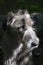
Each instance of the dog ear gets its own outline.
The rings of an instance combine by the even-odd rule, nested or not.
[[[2,26],[3,30],[6,30],[7,28],[7,17],[4,17],[4,22],[3,20]]]
[[[5,20],[3,22],[2,27],[5,32],[7,30],[9,25],[7,25],[7,23],[10,24],[11,22],[12,17],[8,16],[6,16]]]
[[[8,12],[7,19],[7,26],[11,24],[12,20],[13,16],[14,18],[14,14],[11,10],[11,12]]]
[[[8,12],[8,16],[11,16],[9,17],[14,16],[14,14],[11,10],[11,12]]]

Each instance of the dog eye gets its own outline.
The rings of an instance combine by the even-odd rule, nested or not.
[[[24,30],[25,26],[25,21],[26,20],[22,19],[22,23],[23,23],[22,27]]]
[[[25,29],[25,25],[26,24],[22,25],[22,29]]]
[[[25,24],[25,20],[23,19],[21,20],[23,24]]]
[[[8,17],[7,21],[8,19],[8,22],[12,22],[13,17]]]
[[[11,22],[12,22],[12,18],[14,17],[12,17],[8,20]]]

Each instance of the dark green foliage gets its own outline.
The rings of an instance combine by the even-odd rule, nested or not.
[[[43,0],[37,0],[39,1],[35,0],[0,0],[0,14],[5,14],[9,11],[17,9],[25,9],[29,10],[30,14],[32,12],[39,12],[43,13]]]

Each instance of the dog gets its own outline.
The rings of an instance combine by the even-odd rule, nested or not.
[[[30,16],[30,15],[26,9],[26,12],[25,10],[23,14],[22,10],[18,10],[18,12],[14,13],[12,11],[8,13],[6,20],[6,22],[4,22],[2,26],[3,26],[3,31],[2,42],[1,46],[2,44],[3,55],[4,53],[3,61],[4,65],[29,65],[27,64],[32,65],[33,64],[32,59],[32,51],[34,48],[38,48],[39,44],[39,39],[36,34],[33,27],[32,28],[33,22]],[[32,46],[32,44],[34,45],[36,46]]]

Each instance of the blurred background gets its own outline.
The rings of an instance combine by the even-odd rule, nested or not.
[[[9,11],[16,9],[26,9],[30,11],[28,12],[39,12],[43,13],[43,0],[0,0],[0,15],[3,14],[5,14]]]
[[[9,11],[13,11],[19,9],[26,9],[30,12],[28,13],[35,13],[33,12],[38,13],[39,13],[41,14],[33,15],[33,19],[37,22],[36,25],[36,26],[38,30],[38,34],[37,35],[39,36],[40,40],[40,46],[39,50],[41,50],[40,55],[38,56],[33,56],[33,59],[34,65],[43,65],[43,0],[0,0],[0,15],[6,15]],[[2,54],[0,52],[0,58]],[[1,64],[1,60],[0,62]],[[1,51],[1,50],[0,49],[0,51]]]

